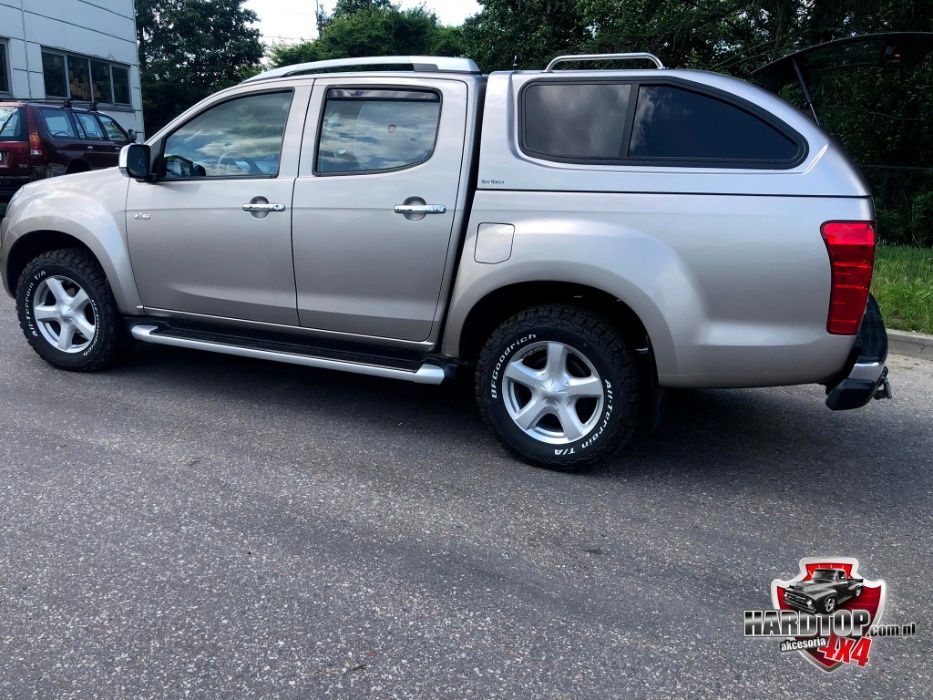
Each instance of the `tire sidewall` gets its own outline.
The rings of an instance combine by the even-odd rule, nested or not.
[[[28,340],[40,355],[58,365],[79,367],[93,360],[100,351],[102,345],[103,325],[108,320],[103,317],[99,297],[99,290],[79,271],[64,265],[53,263],[42,263],[27,270],[20,284],[18,296],[19,314]],[[55,275],[66,276],[78,284],[88,295],[94,316],[96,329],[91,344],[80,353],[66,353],[51,345],[40,332],[34,315],[33,300],[37,289],[41,283],[49,277]]]
[[[534,461],[556,464],[566,463],[568,467],[577,462],[588,460],[610,448],[620,415],[615,397],[620,389],[618,372],[604,350],[587,342],[579,334],[556,327],[542,327],[531,330],[513,332],[494,348],[488,365],[483,373],[480,388],[488,419],[507,442]],[[604,398],[599,419],[591,431],[575,442],[560,445],[545,443],[529,436],[517,425],[509,414],[504,398],[505,369],[510,361],[524,348],[532,344],[553,341],[564,343],[586,357],[596,370],[603,384]]]

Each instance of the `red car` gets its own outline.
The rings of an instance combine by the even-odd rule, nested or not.
[[[136,139],[132,130],[128,132],[112,117],[96,110],[93,105],[80,109],[68,102],[2,101],[0,105],[0,206],[4,206],[22,185],[37,179],[117,166],[119,153],[122,147]]]

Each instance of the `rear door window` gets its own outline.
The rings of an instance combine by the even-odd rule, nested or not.
[[[639,92],[632,133],[629,155],[636,158],[665,159],[680,161],[760,162],[775,163],[793,161],[798,154],[798,145],[764,120],[734,105],[711,96],[672,86],[656,86],[642,85]]]
[[[411,167],[426,162],[433,154],[439,127],[441,100],[437,93],[428,91],[368,89],[329,89],[327,95],[319,138],[316,166],[316,172],[320,174],[359,174],[391,171]]]
[[[52,108],[44,107],[39,109],[40,114],[51,137],[56,138],[77,138],[77,134],[71,119],[65,110],[58,108]]]

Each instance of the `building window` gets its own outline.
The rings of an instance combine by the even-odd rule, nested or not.
[[[42,52],[43,68],[46,97],[72,99],[77,101],[121,105],[130,105],[129,68],[124,66],[77,55],[61,53],[46,50]]]
[[[0,40],[0,93],[10,93],[10,85],[9,68],[7,54],[7,44],[5,40]]]

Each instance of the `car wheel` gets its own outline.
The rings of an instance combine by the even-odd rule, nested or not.
[[[88,253],[79,249],[62,249],[43,253],[28,264],[19,279],[16,296],[20,324],[29,343],[40,356],[55,367],[71,371],[92,372],[108,367],[118,360],[130,342],[105,275],[96,260]]]
[[[857,598],[861,595],[863,591],[863,587],[862,586],[858,586],[854,589],[853,598]]]
[[[638,424],[640,380],[632,350],[617,329],[604,319],[584,309],[568,305],[548,305],[528,309],[509,319],[496,329],[483,348],[477,366],[475,389],[480,412],[505,447],[521,459],[537,466],[566,471],[575,471],[593,465],[623,446],[632,438]]]
[[[833,613],[836,608],[836,597],[830,594],[823,602],[822,606],[824,614],[829,614]]]

